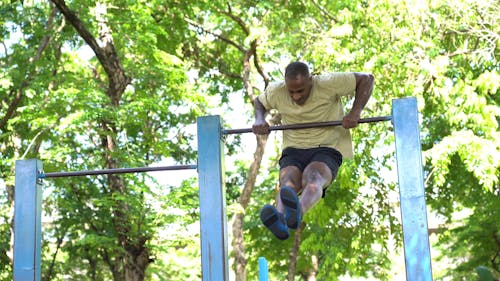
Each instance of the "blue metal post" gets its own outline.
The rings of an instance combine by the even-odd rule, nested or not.
[[[42,187],[38,177],[39,173],[42,169],[42,164],[39,160],[33,159],[28,160],[20,160],[16,161],[15,174],[14,217],[14,258],[13,273],[14,281],[25,281],[30,280],[39,281],[41,277],[41,215]]]
[[[400,196],[400,204],[402,221],[406,270],[406,276],[408,281],[415,281],[432,280],[432,275],[428,231],[422,162],[417,103],[415,98],[393,99],[393,120],[396,148],[396,155]]]
[[[206,116],[197,118],[198,144],[198,165],[199,187],[200,213],[202,267],[202,281],[229,281],[227,234],[227,223],[225,193],[223,177],[224,173],[224,152],[222,139],[221,122],[219,116]]]
[[[268,265],[267,260],[263,257],[259,257],[258,261],[259,265],[259,281],[268,281]]]

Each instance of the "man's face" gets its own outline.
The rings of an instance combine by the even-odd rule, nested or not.
[[[295,103],[299,105],[303,105],[309,97],[312,86],[312,76],[306,77],[300,75],[293,78],[285,78],[285,82],[288,93]]]

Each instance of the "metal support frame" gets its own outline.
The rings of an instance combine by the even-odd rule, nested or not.
[[[393,120],[396,149],[396,156],[400,197],[400,205],[403,231],[406,273],[407,281],[425,281],[432,280],[432,275],[428,231],[427,217],[423,176],[422,159],[419,128],[417,103],[415,98],[405,98],[401,99],[393,100]]]
[[[263,257],[259,257],[258,261],[259,271],[259,281],[267,281],[269,280],[268,275],[268,265],[267,260]]]
[[[224,145],[222,141],[221,121],[219,116],[206,116],[197,118],[198,138],[198,162],[199,184],[200,216],[201,238],[202,280],[207,281],[211,281],[216,280],[225,281],[229,280],[228,259],[227,230],[226,202],[225,198],[224,177]]]
[[[43,170],[41,161],[34,159],[28,160],[20,160],[16,161],[15,173],[14,216],[14,250],[13,273],[14,280],[18,281],[30,280],[39,281],[41,277],[41,219],[42,187],[38,177],[39,171]]]
[[[222,131],[220,116],[206,116],[198,118],[198,165],[187,165],[180,168],[163,167],[159,168],[135,168],[112,170],[54,173],[42,174],[42,163],[36,159],[16,161],[14,227],[14,281],[32,280],[39,281],[41,277],[40,269],[41,255],[41,211],[42,191],[40,179],[46,177],[74,176],[161,170],[192,169],[198,167],[199,187],[202,277],[203,281],[229,281],[227,233],[227,223],[224,180],[224,145],[222,141],[222,135],[238,132],[230,130]],[[411,98],[393,100],[393,120],[396,145],[396,153],[400,194],[407,281],[432,280],[425,197],[423,182],[423,174],[416,99]],[[390,117],[379,117],[377,121],[370,119],[366,122],[388,121]],[[268,270],[262,260],[262,273]]]

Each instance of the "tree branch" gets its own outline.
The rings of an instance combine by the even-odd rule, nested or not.
[[[224,42],[228,43],[228,44],[233,46],[243,53],[247,52],[246,51],[246,49],[233,41],[213,31],[205,29],[202,25],[191,20],[187,18],[184,18],[185,21],[191,25],[202,30],[203,33],[206,33],[212,35],[217,38]]]
[[[316,2],[316,0],[313,0],[311,1],[317,9],[318,8],[323,15],[335,23],[337,23],[338,22],[336,18],[332,15],[329,12]]]
[[[95,53],[97,58],[103,67],[109,79],[109,85],[107,90],[107,94],[111,99],[114,106],[118,105],[122,95],[127,85],[131,82],[131,78],[125,75],[125,73],[121,65],[119,57],[114,47],[113,39],[105,18],[106,12],[106,4],[98,3],[96,7],[96,15],[98,26],[100,39],[103,44],[102,48],[92,34],[88,30],[83,23],[74,12],[67,7],[64,0],[51,0],[75,29],[77,32]]]
[[[232,13],[232,10],[230,5],[228,1],[228,11],[216,10],[220,13],[229,17],[238,24],[245,34],[248,35],[250,34],[249,30],[246,26],[245,24],[240,17],[237,16]]]
[[[51,0],[57,7],[65,17],[76,30],[82,38],[90,47],[94,52],[99,60],[100,62],[104,57],[103,52],[99,45],[92,34],[87,30],[83,23],[75,13],[67,7],[64,0]]]
[[[56,258],[59,252],[64,241],[64,236],[66,236],[67,230],[66,228],[57,239],[56,245],[56,249],[52,256],[52,258],[49,266],[48,273],[44,274],[44,278],[43,276],[42,280],[52,280],[54,272],[54,268],[56,260]]]
[[[264,89],[266,89],[270,82],[270,78],[268,76],[264,71],[260,64],[257,54],[257,50],[255,50],[253,58],[254,60],[254,66],[255,66],[257,71],[263,79],[264,81]]]
[[[251,46],[249,50],[245,52],[245,54],[243,62],[243,69],[244,67],[243,76],[243,80],[245,88],[246,91],[252,101],[254,100],[253,88],[250,81],[250,77],[251,69],[250,62],[252,55],[253,57],[256,51],[257,45],[257,43],[255,39],[253,42],[252,40]]]
[[[491,260],[492,266],[496,271],[500,271],[500,267],[499,269],[498,264],[496,261],[497,258],[500,257],[500,253],[498,250],[497,252],[493,258]],[[493,232],[493,239],[496,243],[498,247],[496,248],[499,248],[500,246],[500,239],[496,233],[497,232]]]
[[[0,121],[0,131],[5,131],[5,127],[8,121],[13,117],[16,110],[20,102],[24,95],[24,89],[29,86],[35,75],[36,69],[33,67],[27,74],[24,80],[16,92],[13,88],[8,95],[13,97],[12,101],[10,102],[5,114]],[[49,44],[51,39],[51,31],[56,10],[53,6],[45,27],[46,33],[43,37],[40,43],[34,56],[29,59],[29,63],[33,64],[39,60]]]

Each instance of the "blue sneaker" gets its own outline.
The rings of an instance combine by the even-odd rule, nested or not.
[[[288,239],[289,235],[289,231],[287,225],[286,225],[284,216],[276,210],[276,208],[270,205],[265,205],[262,209],[260,213],[260,218],[263,224],[280,240],[284,240]]]
[[[290,229],[297,229],[300,223],[302,218],[302,214],[298,197],[295,191],[291,188],[285,186],[280,189],[280,197],[282,202],[285,207],[286,212],[285,213],[285,217],[287,225]]]

